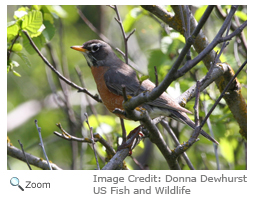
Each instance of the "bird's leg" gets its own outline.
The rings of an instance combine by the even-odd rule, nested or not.
[[[139,141],[138,139],[140,132],[140,131],[142,127],[141,125],[137,127],[130,132],[127,138],[128,139],[127,143],[126,141],[122,141],[124,142],[118,147],[118,151],[119,150],[126,148],[129,148],[129,155],[133,154],[132,153],[133,146],[134,148]],[[135,143],[133,143],[134,141],[135,139]]]

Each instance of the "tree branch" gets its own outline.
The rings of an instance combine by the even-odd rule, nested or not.
[[[217,99],[215,103],[209,111],[206,116],[202,122],[200,126],[202,127],[205,123],[210,115],[213,111],[219,102],[225,95],[225,94],[228,90],[233,82],[236,78],[237,76],[245,66],[247,63],[247,59],[242,65],[231,79],[223,91],[218,99]],[[247,139],[247,136],[246,137]]]
[[[194,30],[190,38],[188,38],[186,45],[185,45],[174,64],[162,82],[150,92],[148,92],[142,93],[135,97],[133,97],[125,104],[125,108],[132,109],[132,111],[136,107],[140,105],[145,102],[149,102],[154,100],[160,96],[168,87],[171,83],[171,82],[175,80],[175,74],[181,63],[194,41],[193,37],[194,38],[196,38],[196,37],[208,18],[212,12],[213,6],[208,6],[208,7],[200,20],[200,22]]]
[[[164,121],[166,120],[161,120],[160,123],[166,130],[169,134],[173,140],[176,145],[176,146],[180,146],[180,143],[174,133],[170,127],[169,128],[168,122]],[[195,169],[190,160],[188,157],[188,156],[186,152],[184,152],[179,156],[182,156],[185,161],[191,170],[195,170]]]
[[[23,148],[23,144],[19,141],[21,140],[18,140],[19,143],[23,154],[25,158],[25,160],[27,164],[29,169],[32,170],[27,158],[25,152]]]
[[[211,67],[206,76],[199,80],[200,82],[200,91],[202,92],[204,90],[212,83],[226,72],[230,72],[230,66],[226,63],[218,63],[212,67]],[[183,93],[176,99],[181,106],[185,106],[191,99],[195,97],[196,88],[196,84],[195,84]]]
[[[50,170],[52,170],[52,168],[50,164],[45,150],[42,137],[41,134],[41,127],[39,127],[37,123],[39,121],[35,120],[35,124],[38,132],[40,141],[40,145],[43,151],[43,153],[48,164]]]
[[[35,50],[45,63],[58,77],[69,85],[78,90],[78,92],[83,92],[87,94],[91,97],[98,102],[102,102],[101,99],[99,99],[98,95],[92,95],[88,90],[77,85],[63,76],[61,73],[54,68],[42,54],[36,46],[33,41],[25,30],[22,30],[22,31],[27,37],[30,43]]]
[[[238,123],[240,127],[240,133],[247,139],[247,105],[241,93],[240,88],[240,84],[236,78],[235,83],[231,84],[232,87],[229,90],[230,95],[225,95],[224,97],[230,109]],[[196,61],[198,62],[196,58],[200,58],[199,61],[203,61],[209,71],[210,66],[210,62],[213,62],[216,55],[215,51],[211,49],[207,49],[209,43],[207,38],[202,31],[201,31],[197,37],[193,45],[196,51],[201,55],[192,60],[185,62],[190,65],[191,61]],[[157,6],[141,6],[146,9],[156,16],[158,17],[171,27],[183,34],[181,26],[178,22],[180,21],[178,17],[178,20],[173,21],[174,17],[171,16],[165,9],[161,9],[161,7]],[[230,72],[226,72],[223,76],[219,77],[215,82],[221,93],[233,76],[233,71],[230,67]],[[237,6],[232,6],[230,11],[223,25],[223,28],[220,29],[220,34],[224,32],[226,28],[237,8]],[[191,26],[191,32],[195,28],[197,23],[192,14],[190,18]],[[177,73],[176,77],[180,77],[185,73],[180,69],[188,70],[188,68],[180,68]],[[179,12],[178,6],[172,6],[175,12]],[[214,40],[210,43],[214,44],[219,41]],[[245,25],[243,23],[242,27]],[[211,45],[209,47],[213,48]]]
[[[8,155],[17,159],[22,160],[20,161],[26,162],[26,158],[27,158],[28,163],[35,166],[40,168],[44,170],[49,170],[49,167],[46,160],[43,160],[40,158],[27,153],[25,153],[26,157],[25,159],[25,157],[22,151],[14,146],[7,144],[7,155]],[[52,163],[50,164],[53,170],[63,170],[60,168],[55,164]]]

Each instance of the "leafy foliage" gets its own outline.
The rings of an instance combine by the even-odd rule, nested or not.
[[[68,98],[79,126],[72,130],[68,118],[68,110],[60,100],[66,98],[60,89],[58,79],[45,70],[45,66],[32,47],[22,31],[27,31],[39,50],[43,51],[50,62],[54,59],[60,65],[68,65],[70,79],[76,83],[80,83],[74,68],[78,64],[83,75],[87,90],[97,93],[96,87],[84,58],[79,54],[70,50],[70,47],[98,37],[79,17],[74,6],[44,6],[33,5],[28,7],[18,6],[8,10],[7,37],[7,73],[8,99],[7,106],[9,124],[13,125],[17,123],[18,126],[8,130],[8,135],[14,145],[18,147],[17,139],[22,142],[26,151],[32,154],[42,156],[38,146],[38,140],[33,122],[36,118],[42,128],[45,146],[50,160],[65,169],[69,169],[73,162],[72,158],[73,154],[70,142],[57,137],[52,133],[58,128],[54,125],[59,122],[67,131],[78,137],[90,137],[88,130],[84,121],[83,112],[87,111],[89,115],[89,123],[93,128],[93,132],[99,132],[115,149],[117,146],[117,140],[121,135],[121,128],[118,118],[106,111],[102,104],[93,102],[91,104],[96,111],[98,115],[94,115],[83,93],[68,90]],[[185,40],[183,36],[171,29],[169,34],[164,30],[162,25],[139,6],[119,6],[120,11],[125,31],[129,32],[136,28],[136,32],[130,39],[129,45],[130,57],[134,62],[139,62],[137,70],[146,70],[147,72],[139,78],[140,82],[148,78],[155,82],[154,66],[156,66],[159,82],[163,80],[183,47]],[[245,169],[244,142],[239,134],[239,128],[223,99],[210,118],[215,137],[220,142],[219,151],[220,169]],[[110,38],[115,45],[123,48],[121,44],[122,37],[114,19],[114,13],[107,10],[109,7],[87,6],[79,7],[93,25]],[[213,145],[200,136],[200,141],[186,152],[196,169],[216,169]],[[201,62],[188,73],[174,82],[168,91],[172,97],[176,97],[194,84],[196,79],[206,76],[207,70]],[[145,155],[147,159],[145,164],[149,164],[149,169],[169,169],[164,159],[150,143],[146,140],[133,150],[133,157],[143,156],[145,150],[149,148],[148,154]],[[75,161],[79,169],[95,169],[95,161],[93,152],[88,145],[83,143],[77,145],[77,156]],[[205,116],[202,106],[204,102],[209,110],[220,93],[213,83],[207,88],[205,93],[201,93],[200,119]],[[213,14],[203,30],[211,41],[216,34],[223,21]],[[221,60],[229,63],[236,70],[238,66],[235,60],[233,40],[226,49],[226,53],[222,54]],[[191,130],[187,127],[171,121],[173,127],[181,142],[188,140]],[[246,72],[239,74],[239,80],[242,85],[242,93],[247,101],[247,81]],[[13,169],[27,169],[24,163],[8,158]],[[236,13],[240,21],[248,19],[244,5]],[[197,21],[200,19],[206,6],[195,7],[194,15]],[[128,133],[140,123],[126,120],[125,125]],[[105,149],[97,142],[97,149],[100,156],[106,157]],[[162,132],[166,141],[173,150],[173,141],[166,134]],[[194,101],[189,101],[186,107],[193,112]],[[134,169],[137,166],[127,159],[129,165]],[[230,6],[222,6],[222,10],[226,13]],[[23,114],[15,119],[10,118],[15,114]],[[242,62],[245,58],[239,52],[239,58]],[[46,44],[50,44],[54,48],[50,51]],[[195,58],[196,53],[192,48],[191,55]],[[181,163],[183,169],[188,169],[185,163]],[[104,166],[104,161],[100,160],[100,165]],[[167,10],[172,13],[170,5]],[[25,105],[32,107],[22,109]],[[207,124],[203,130],[208,131]],[[23,123],[18,124],[17,118]],[[55,100],[60,98],[56,105]],[[248,34],[244,29],[244,35]],[[32,115],[28,116],[32,110]]]
[[[25,7],[21,7],[15,12],[13,17],[15,20],[7,23],[7,49],[9,54],[7,64],[7,72],[12,71],[17,77],[21,75],[15,71],[14,68],[20,65],[17,62],[14,64],[10,57],[12,52],[13,53],[17,54],[23,61],[27,66],[31,66],[31,65],[26,55],[22,52],[23,46],[27,52],[31,54],[35,53],[34,49],[31,46],[28,40],[24,35],[22,31],[26,31],[30,36],[33,40],[38,48],[41,49],[45,45],[46,41],[50,41],[54,35],[55,31],[53,24],[53,15],[46,9],[51,6],[31,6],[31,8]],[[16,40],[21,36],[22,40]],[[42,18],[46,15],[45,20]]]

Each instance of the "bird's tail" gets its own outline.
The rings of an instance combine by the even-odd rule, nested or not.
[[[182,123],[186,124],[192,128],[195,129],[195,123],[191,120],[190,120],[188,116],[183,112],[173,111],[173,109],[171,112],[171,116],[170,117],[177,120],[177,121],[184,122]],[[219,144],[216,140],[203,130],[201,130],[200,134],[202,135],[209,140],[217,144]]]

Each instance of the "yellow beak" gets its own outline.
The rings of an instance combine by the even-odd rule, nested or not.
[[[78,51],[85,52],[88,50],[86,49],[85,49],[81,46],[72,46],[71,48]]]

